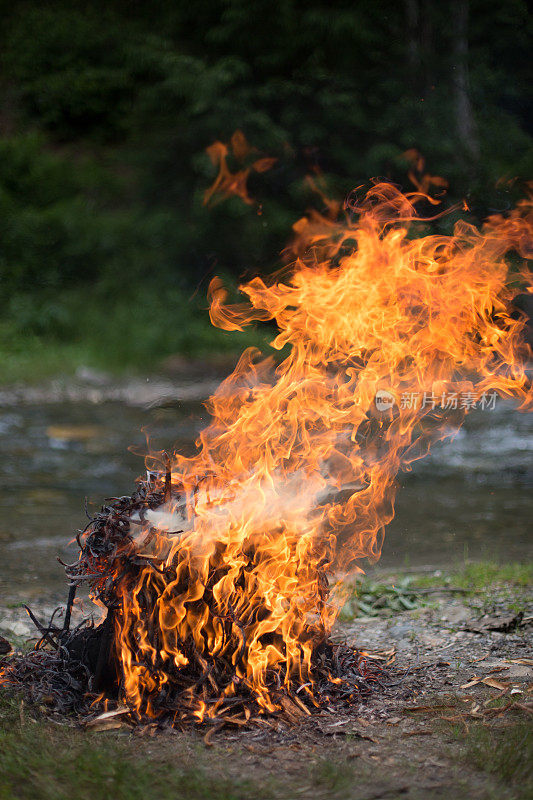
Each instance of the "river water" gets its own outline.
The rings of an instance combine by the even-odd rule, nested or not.
[[[74,531],[85,526],[84,499],[94,511],[106,497],[131,493],[135,478],[145,470],[142,457],[131,450],[146,450],[146,427],[156,448],[191,450],[198,431],[205,425],[208,416],[199,401],[173,402],[164,407],[143,408],[116,401],[89,402],[81,400],[52,402],[49,397],[46,402],[2,406],[0,412],[0,599],[31,601],[63,592],[64,574],[56,559],[73,560],[77,551],[70,541]],[[436,445],[429,457],[415,464],[412,472],[401,474],[395,518],[387,530],[381,562],[383,567],[454,566],[465,559],[523,560],[533,555],[533,542],[531,520],[533,489],[533,415],[518,413],[511,404],[498,399],[495,410],[473,411],[454,440]]]

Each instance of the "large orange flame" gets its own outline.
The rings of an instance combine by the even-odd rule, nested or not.
[[[410,238],[420,192],[404,195],[393,184],[377,183],[339,219],[314,213],[295,224],[294,264],[268,281],[258,277],[241,287],[246,303],[226,306],[224,289],[217,278],[210,285],[212,323],[228,331],[239,330],[254,321],[274,321],[278,329],[271,347],[286,354],[280,364],[248,348],[233,371],[207,403],[213,421],[200,434],[197,454],[190,458],[175,452],[171,468],[173,499],[133,526],[134,548],[151,563],[122,581],[116,631],[125,700],[140,712],[152,714],[152,698],[181,685],[198,717],[217,714],[217,704],[207,706],[199,688],[185,680],[191,656],[183,644],[192,639],[207,683],[211,664],[218,659],[227,663],[232,677],[220,691],[227,698],[245,685],[265,710],[277,707],[270,690],[276,677],[288,686],[306,684],[312,694],[314,648],[329,632],[337,614],[342,593],[328,594],[327,583],[359,567],[362,558],[378,559],[386,524],[393,518],[396,474],[426,453],[431,443],[452,434],[474,402],[487,403],[490,391],[519,399],[522,410],[531,406],[532,394],[525,366],[529,356],[523,335],[526,320],[510,306],[525,272],[509,269],[504,256],[513,249],[524,255],[531,247],[533,227],[529,203],[522,203],[508,217],[493,216],[481,230],[461,220],[452,234]]]

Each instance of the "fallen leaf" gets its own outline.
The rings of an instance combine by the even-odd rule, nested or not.
[[[396,653],[395,648],[391,648],[383,651],[362,651],[361,655],[368,659],[387,662],[388,664],[392,663],[395,659],[395,655]]]
[[[482,682],[482,677],[476,676],[472,678],[468,681],[468,682],[460,686],[461,689],[466,689],[478,684]]]
[[[505,683],[496,679],[490,677],[486,677],[480,682],[485,685],[498,690],[504,692],[510,687],[510,683]]]
[[[123,728],[121,727],[125,727],[124,723],[119,720],[108,719],[106,720],[98,720],[100,721],[93,720],[86,724],[87,728],[94,732],[99,732]]]
[[[291,698],[293,702],[297,704],[300,709],[307,715],[310,716],[311,712],[297,696],[292,696]]]
[[[129,713],[129,708],[125,707],[119,707],[113,710],[104,712],[96,717],[86,722],[85,727],[91,729],[97,729],[99,730],[110,729],[108,728],[101,727],[107,723],[116,722],[119,727],[123,724],[116,718]]]
[[[370,741],[374,743],[378,743],[377,739],[358,730],[353,727],[353,723],[348,719],[324,725],[319,725],[319,729],[322,734],[328,736],[332,735],[351,736],[361,739]],[[340,727],[342,725],[346,726],[344,728]]]
[[[149,723],[136,728],[135,731],[135,735],[139,737],[153,736],[157,728],[157,724],[153,723]],[[171,728],[170,731],[175,733],[175,730]]]
[[[12,647],[10,643],[4,638],[0,636],[0,655],[4,655],[10,653],[12,649]]]
[[[443,709],[454,709],[455,706],[448,704],[441,704],[437,705],[421,705],[417,706],[405,707],[402,709],[403,713],[422,713],[436,711]]]
[[[237,716],[226,716],[221,720],[223,724],[227,723],[242,727],[247,725],[247,721],[241,717]]]
[[[290,698],[282,694],[280,701],[286,714],[290,719],[295,720],[299,719],[303,714],[302,709]]]

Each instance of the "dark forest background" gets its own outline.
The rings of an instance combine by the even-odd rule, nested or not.
[[[246,0],[42,2],[2,2],[0,36],[0,352],[3,380],[38,377],[87,363],[108,368],[152,366],[173,352],[195,357],[242,347],[242,340],[208,329],[205,294],[210,275],[220,272],[236,282],[240,276],[273,269],[293,223],[308,205],[316,203],[303,177],[319,168],[330,193],[340,197],[373,176],[387,176],[407,186],[405,151],[414,147],[424,154],[428,170],[449,179],[448,202],[467,197],[474,221],[513,202],[516,185],[508,179],[533,175],[530,33],[531,17],[523,0],[277,0]],[[250,193],[261,201],[261,211],[234,198],[208,209],[201,200],[216,172],[204,150],[215,139],[227,141],[237,128],[263,153],[279,158],[273,170],[251,176]]]

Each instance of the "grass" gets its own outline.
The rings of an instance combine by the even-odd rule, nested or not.
[[[0,800],[111,800],[179,800],[183,798],[191,800],[242,800],[252,797],[259,799],[272,797],[271,787],[265,784],[259,785],[247,779],[235,780],[221,777],[219,769],[208,771],[205,766],[178,766],[175,759],[139,758],[128,737],[111,733],[87,733],[80,730],[32,719],[16,701],[0,696]]]
[[[114,373],[154,371],[166,357],[177,354],[192,359],[216,360],[216,356],[240,354],[248,345],[264,349],[275,333],[266,325],[260,331],[252,326],[244,332],[227,332],[216,328],[210,323],[204,289],[196,295],[175,289],[158,292],[142,288],[131,295],[106,292],[98,287],[91,291],[70,291],[53,297],[25,296],[12,303],[0,323],[0,385],[16,382],[33,382],[74,373],[82,365]]]
[[[311,772],[312,782],[316,787],[319,787],[334,793],[347,793],[348,789],[353,785],[355,772],[354,768],[349,764],[337,760],[333,761],[325,758],[319,761],[313,768]]]
[[[518,591],[520,596],[522,591],[533,585],[533,562],[515,562],[504,564],[488,562],[467,562],[462,566],[445,575],[440,574],[428,576],[414,575],[396,575],[376,580],[365,577],[354,584],[339,617],[341,621],[351,621],[357,616],[371,617],[376,616],[388,617],[407,611],[416,616],[424,606],[434,606],[438,593],[428,594],[419,591],[438,587],[466,589],[463,598],[471,593],[480,599],[492,597],[493,589],[504,588],[508,591]],[[522,608],[523,602],[518,604]]]
[[[512,787],[515,791],[514,797],[520,800],[533,797],[533,726],[528,719],[502,725],[473,724],[466,732],[463,726],[454,726],[453,735],[461,744],[461,759],[480,770],[489,774],[507,787]]]
[[[0,377],[0,383],[4,385],[21,382],[28,383],[33,383],[53,377],[73,374],[80,365],[96,366],[89,348],[82,343],[65,343],[28,336],[18,337],[9,324],[4,323],[0,328],[0,362],[2,366]]]
[[[463,566],[452,571],[445,576],[439,576],[417,577],[416,582],[417,587],[451,586],[468,590],[474,592],[489,590],[492,588],[504,585],[519,588],[526,588],[533,584],[533,562],[514,562],[503,564],[490,561],[483,562],[466,562]]]

